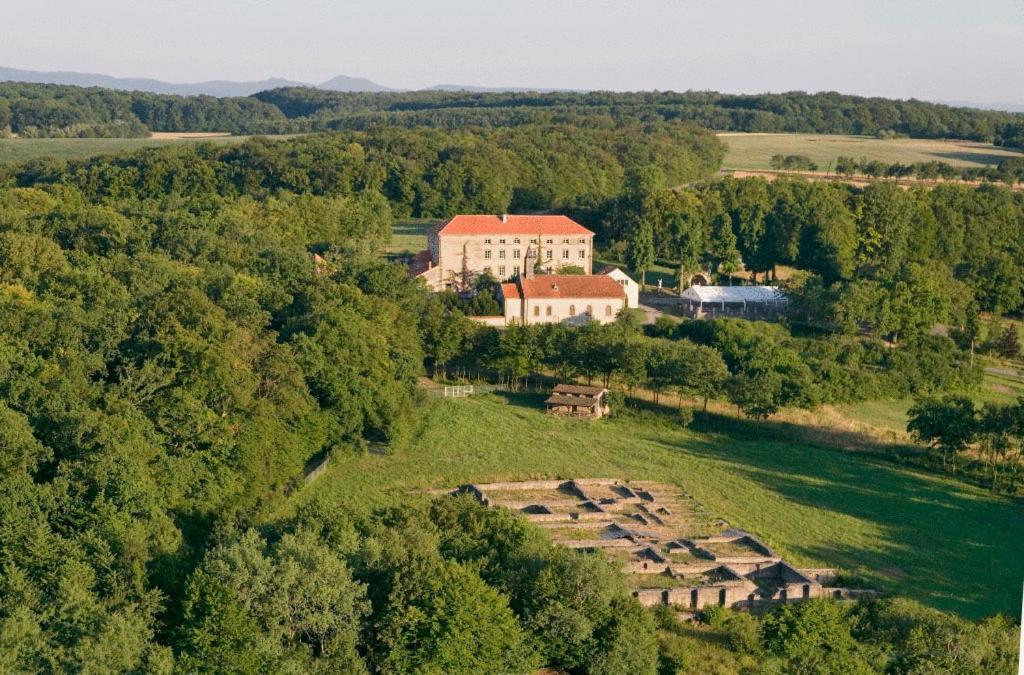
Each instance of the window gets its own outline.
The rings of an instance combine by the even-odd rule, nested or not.
[[[562,242],[564,244],[569,244],[570,240],[568,239],[563,239]]]
[[[489,250],[485,250],[484,253],[484,259],[491,259],[491,253],[493,253]]]
[[[499,250],[499,259],[505,259],[505,255],[506,251],[504,250]]]
[[[591,305],[587,305],[586,308],[586,314],[592,316],[593,314],[593,309]]]
[[[549,249],[545,251],[545,256],[547,260],[551,260],[553,257],[553,251]]]
[[[553,243],[553,239],[547,239],[546,242],[547,244],[551,244]]]
[[[578,253],[578,257],[582,260],[586,258],[586,251],[581,249]]]
[[[610,304],[606,306],[605,316],[612,316],[613,314],[613,308]]]
[[[491,239],[489,238],[485,239],[484,240],[484,244],[491,244]]]
[[[539,317],[540,315],[540,306],[538,305],[534,305],[533,310],[533,315]]]
[[[535,244],[539,243],[539,239],[535,238],[534,238],[529,241],[534,244]]]
[[[515,249],[514,251],[513,249],[513,259],[520,259],[520,253],[521,253],[519,249]]]
[[[569,250],[567,249],[563,249],[562,252],[562,259],[566,260],[569,259]]]
[[[486,266],[484,269],[485,274],[491,275],[492,273],[492,267],[490,266]]]
[[[520,244],[520,238],[514,238],[513,241],[514,244]]]
[[[500,278],[504,278],[505,276],[505,265],[504,267],[503,265],[498,267],[498,274]]]
[[[506,242],[506,240],[504,239],[499,239],[499,244],[505,244]]]
[[[570,305],[569,308],[569,316],[575,316],[576,314],[575,305]]]
[[[580,242],[582,244],[586,244],[586,239],[584,238],[585,239],[581,239]]]
[[[550,305],[546,306],[546,316],[552,316],[552,307],[553,306]]]

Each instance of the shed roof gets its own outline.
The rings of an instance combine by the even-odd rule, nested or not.
[[[501,216],[483,214],[463,215],[455,216],[439,228],[438,233],[445,235],[481,235],[485,234],[556,235],[592,236],[594,233],[566,216],[562,215],[507,215],[503,221]]]
[[[554,394],[545,399],[545,404],[550,405],[560,405],[581,407],[588,408],[594,408],[599,404],[599,400],[595,397],[577,396],[570,396]]]
[[[597,396],[605,392],[606,388],[600,387],[572,384],[558,384],[553,389],[553,394],[561,394],[578,395]]]
[[[702,286],[696,285],[687,289],[681,294],[682,298],[697,302],[720,303],[764,303],[785,301],[786,297],[778,288],[770,286]]]

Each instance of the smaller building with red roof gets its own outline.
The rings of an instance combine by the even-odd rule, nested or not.
[[[594,321],[601,323],[611,323],[627,305],[626,292],[616,280],[606,275],[584,275],[534,274],[532,271],[512,282],[501,284],[500,291],[506,325],[516,324],[527,325],[546,323],[563,323],[578,324]]]

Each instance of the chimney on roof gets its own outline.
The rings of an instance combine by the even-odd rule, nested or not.
[[[502,223],[507,223],[508,218],[508,214],[507,213],[503,213],[500,217]]]

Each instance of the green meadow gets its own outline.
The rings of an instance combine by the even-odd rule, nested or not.
[[[288,508],[324,501],[360,510],[422,497],[419,491],[470,482],[540,478],[614,477],[672,482],[732,525],[754,531],[790,561],[804,566],[833,566],[864,577],[889,592],[910,596],[935,607],[975,618],[999,611],[1013,614],[1018,609],[1024,549],[1024,522],[1019,504],[958,481],[903,468],[872,455],[793,441],[792,423],[771,422],[759,424],[714,417],[696,431],[680,426],[668,413],[632,413],[595,422],[560,419],[543,414],[540,395],[485,394],[465,399],[432,399],[428,404],[416,436],[407,448],[386,454],[335,458],[325,474],[297,494]]]

